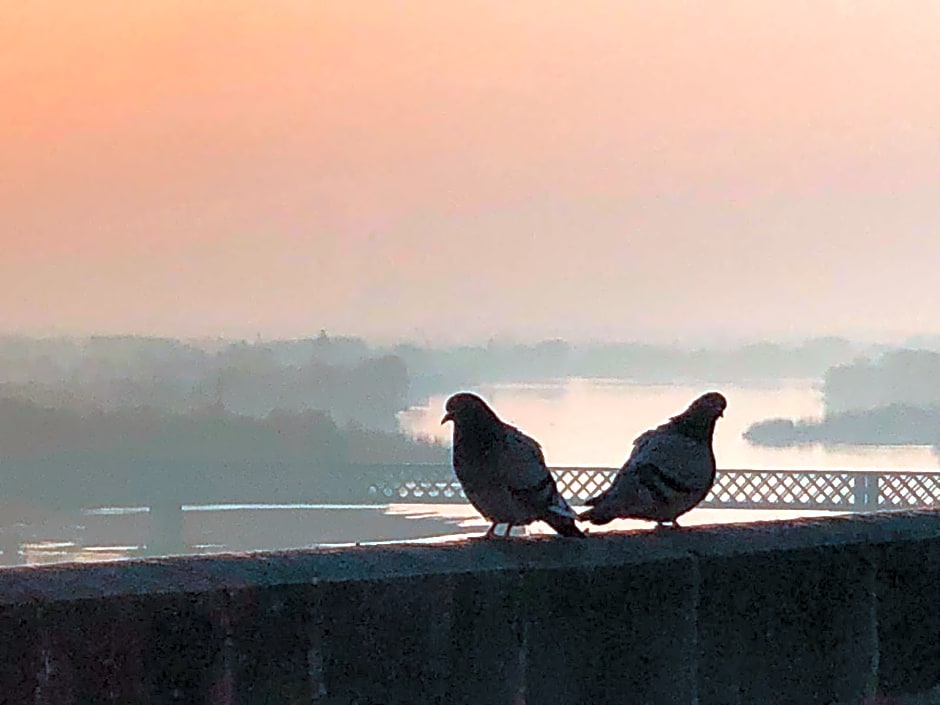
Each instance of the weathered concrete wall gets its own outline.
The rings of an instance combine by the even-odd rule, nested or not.
[[[5,569],[0,575],[0,702],[81,705],[96,703],[197,703],[253,705],[263,703],[553,704],[654,703],[715,705],[903,702],[870,697],[940,692],[940,512],[918,512],[594,537],[582,541],[557,539],[471,542],[442,546],[409,546],[172,559],[85,566]]]

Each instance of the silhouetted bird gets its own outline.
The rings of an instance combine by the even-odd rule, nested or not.
[[[593,507],[582,513],[580,518],[596,524],[605,524],[616,518],[635,518],[653,520],[659,524],[672,523],[678,527],[677,518],[694,507],[706,497],[715,479],[716,465],[712,442],[716,422],[727,406],[725,396],[711,391],[694,400],[686,410],[655,429],[647,431],[635,439],[632,453],[607,490],[585,502]]]
[[[539,444],[513,426],[503,423],[481,397],[468,393],[458,393],[447,399],[442,423],[453,421],[453,467],[469,501],[492,524],[486,533],[486,537],[494,536],[498,524],[508,524],[504,535],[509,536],[512,526],[525,525],[537,520],[545,521],[559,534],[570,537],[584,536],[575,524],[576,514],[559,493],[554,479],[548,470]]]

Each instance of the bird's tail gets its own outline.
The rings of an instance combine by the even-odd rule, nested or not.
[[[576,526],[574,518],[557,514],[553,512],[548,512],[543,520],[556,531],[560,535],[566,537],[584,537],[583,532]]]
[[[614,519],[614,515],[610,514],[604,510],[604,506],[601,504],[592,507],[579,515],[579,521],[587,521],[597,525],[603,525],[608,523]]]
[[[597,525],[601,525],[606,524],[613,520],[614,515],[605,509],[606,492],[586,499],[584,503],[592,508],[581,513],[578,517],[580,521],[588,521]]]

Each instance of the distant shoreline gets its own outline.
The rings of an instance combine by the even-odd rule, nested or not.
[[[940,448],[940,406],[922,407],[903,404],[894,404],[874,409],[835,413],[818,420],[808,419],[797,420],[778,418],[770,419],[753,424],[744,432],[744,438],[751,444],[767,447],[786,447],[817,444],[829,446],[914,446]]]

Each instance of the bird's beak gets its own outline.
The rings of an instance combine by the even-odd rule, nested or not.
[[[449,413],[446,413],[441,420],[441,425],[442,425],[449,421],[453,421],[454,420],[453,416]]]

